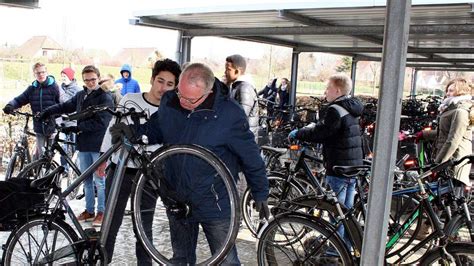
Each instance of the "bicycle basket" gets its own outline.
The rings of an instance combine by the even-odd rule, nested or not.
[[[12,224],[16,223],[20,220],[28,215],[34,214],[38,206],[44,206],[45,198],[44,192],[31,188],[29,184],[33,181],[29,179],[24,179],[12,179],[8,181],[0,181],[0,231],[10,230]]]

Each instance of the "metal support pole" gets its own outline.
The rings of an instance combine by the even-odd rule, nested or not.
[[[375,155],[372,167],[372,176],[369,193],[368,208],[368,213],[365,225],[361,264],[365,266],[384,265],[384,260],[387,229],[393,183],[393,171],[396,157],[397,137],[400,121],[401,103],[404,81],[410,19],[411,0],[387,0],[381,78],[381,89],[379,93],[379,97],[375,135]]]
[[[351,69],[351,75],[352,85],[351,96],[353,97],[355,94],[356,75],[357,67],[357,61],[353,56],[352,60]]]
[[[291,72],[291,82],[290,101],[290,105],[295,106],[296,106],[296,94],[297,84],[298,72],[298,68],[299,52],[293,51],[292,55]]]
[[[184,37],[182,31],[179,31],[178,36],[177,47],[176,58],[177,56],[177,61],[181,66],[185,63],[190,61],[191,55],[191,39],[193,38],[188,37]]]
[[[182,65],[184,63],[180,60],[182,60],[182,51],[181,51],[183,36],[183,31],[179,30],[181,31],[178,31],[177,44],[176,52],[175,54],[175,58],[178,63],[178,64]]]
[[[184,38],[183,38],[182,61],[183,64],[191,61],[191,43],[192,37],[186,37]]]
[[[412,72],[411,88],[410,95],[416,95],[416,86],[418,70],[417,68],[414,68]]]

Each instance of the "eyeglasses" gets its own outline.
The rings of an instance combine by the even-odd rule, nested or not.
[[[39,71],[34,73],[36,74],[34,75],[40,76],[38,75],[43,75],[47,73],[46,71]]]
[[[83,81],[87,83],[91,82],[95,82],[99,79],[95,78],[90,78],[92,79],[84,79]]]
[[[201,99],[212,92],[212,91],[207,92],[203,94],[203,95],[196,99],[190,99],[182,96],[179,91],[180,90],[176,89],[176,93],[179,99],[181,100],[185,100],[189,103],[193,105],[200,101]]]

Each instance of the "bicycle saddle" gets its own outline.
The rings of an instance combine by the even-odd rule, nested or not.
[[[42,190],[48,189],[53,181],[55,176],[64,172],[65,168],[63,166],[59,166],[46,176],[42,178],[37,179],[31,182],[30,187],[33,188],[37,189]]]

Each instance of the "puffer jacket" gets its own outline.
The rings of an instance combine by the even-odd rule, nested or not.
[[[59,88],[55,81],[54,76],[48,76],[45,82],[40,83],[36,80],[21,94],[8,103],[13,106],[14,110],[23,106],[30,103],[33,114],[44,111],[47,108],[56,104],[60,102],[60,97]],[[54,120],[49,120],[46,125],[43,123],[35,119],[33,122],[34,128],[34,132],[47,136],[51,135],[55,130]]]
[[[65,102],[69,100],[80,91],[81,91],[81,87],[79,86],[75,80],[72,80],[70,84],[66,85],[63,83],[60,88],[60,101],[61,103]],[[62,118],[59,122],[64,124],[68,127],[75,126],[77,125],[76,121],[63,121]]]
[[[121,83],[123,86],[121,90],[121,94],[122,96],[128,93],[140,93],[140,87],[138,82],[134,79],[132,79],[132,70],[130,65],[126,64],[125,63],[122,67],[120,72],[122,76],[123,77],[115,81],[115,83]],[[127,72],[130,74],[129,77],[125,78],[123,76],[123,72]]]
[[[230,92],[230,97],[238,102],[244,110],[249,122],[250,129],[254,134],[256,140],[258,137],[258,125],[259,121],[258,110],[257,94],[255,89],[252,84],[246,81],[238,80],[231,85]]]
[[[91,117],[77,120],[77,125],[80,131],[77,135],[76,144],[77,151],[86,152],[100,152],[100,149],[105,132],[112,117],[110,113],[103,111],[104,112],[97,113]],[[51,115],[78,112],[92,106],[106,106],[112,108],[114,107],[112,98],[109,92],[106,92],[99,88],[96,89],[87,94],[87,88],[84,87],[84,89],[80,91],[68,101],[49,107],[44,111]]]
[[[470,110],[472,106],[472,100],[462,100],[458,102],[450,104],[439,116],[439,125],[437,130],[427,131],[423,131],[423,138],[428,139],[436,139],[436,155],[435,162],[438,163],[444,162],[450,159],[459,159],[472,153],[472,131],[470,125]],[[458,166],[454,169],[457,174],[455,178],[467,185],[471,185],[469,177],[471,166],[472,165],[468,164],[466,165]]]
[[[223,92],[228,88],[217,79],[213,87],[213,91],[200,106],[193,111],[186,110],[181,107],[175,91],[169,91],[164,94],[158,111],[154,113],[146,124],[140,126],[136,131],[136,136],[147,135],[150,144],[196,144],[207,148],[223,161],[235,179],[237,179],[239,170],[243,172],[256,202],[266,200],[268,196],[268,182],[263,161],[260,155],[259,148],[254,141],[254,137],[249,128],[246,116],[241,107],[234,101],[230,99],[228,93]],[[230,215],[230,207],[227,200],[228,198],[222,186],[214,187],[213,182],[213,170],[205,163],[188,158],[185,160],[173,161],[175,167],[167,166],[165,175],[181,200],[191,204],[193,217],[199,221],[221,219]],[[180,178],[173,178],[176,174],[173,169],[179,169]],[[195,184],[194,180],[200,180],[199,184]]]
[[[357,99],[344,96],[337,99],[328,106],[326,113],[322,120],[314,127],[310,128],[304,128],[299,130],[296,135],[296,139],[324,144],[323,145],[323,153],[326,171],[328,175],[336,176],[332,168],[336,165],[348,166],[363,165],[363,156],[362,143],[359,122],[359,118],[363,110],[363,106]]]
[[[278,90],[276,86],[277,79],[276,78],[272,80],[272,82],[270,86],[267,84],[262,90],[258,92],[257,96],[263,95],[262,96],[263,98],[270,101],[275,102]]]

